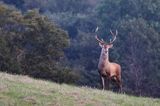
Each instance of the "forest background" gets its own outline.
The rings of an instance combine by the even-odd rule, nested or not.
[[[96,27],[99,26],[98,36],[99,36],[107,41],[112,37],[109,32],[111,28],[113,31],[118,30],[118,35],[113,48],[110,52],[110,61],[119,63],[122,67],[122,72],[123,88],[124,92],[131,94],[145,96],[160,97],[160,41],[160,0],[1,0],[0,7],[0,71],[7,72],[14,74],[28,75],[36,78],[40,78],[53,81],[60,83],[66,83],[93,87],[100,88],[100,80],[97,68],[100,52],[100,48],[94,37],[96,33],[95,32]]]

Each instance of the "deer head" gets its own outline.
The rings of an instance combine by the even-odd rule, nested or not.
[[[118,32],[117,29],[115,35],[112,31],[111,29],[110,32],[113,37],[114,38],[109,40],[111,41],[108,43],[104,42],[104,40],[102,39],[100,40],[96,34],[95,39],[99,42],[99,46],[102,48],[102,52],[105,54],[107,54],[109,49],[113,47],[113,43],[116,39],[117,34],[118,36]]]

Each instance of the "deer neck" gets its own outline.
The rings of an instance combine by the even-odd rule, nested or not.
[[[100,61],[101,62],[105,63],[109,63],[109,50],[106,54],[103,50],[101,50]]]

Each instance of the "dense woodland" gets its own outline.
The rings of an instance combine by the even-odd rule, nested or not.
[[[130,94],[145,96],[160,97],[160,30],[160,0],[1,0],[0,7],[0,70],[4,72],[27,75],[37,78],[41,78],[61,83],[67,83],[100,88],[100,80],[97,68],[100,52],[100,48],[94,37],[96,33],[95,32],[96,27],[99,26],[99,30],[97,34],[108,42],[111,37],[109,30],[112,29],[113,31],[118,30],[118,35],[113,48],[110,52],[110,61],[119,63],[122,67],[123,91]]]

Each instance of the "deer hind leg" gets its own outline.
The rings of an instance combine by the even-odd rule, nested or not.
[[[122,83],[121,79],[119,84],[120,88],[120,92],[122,92]]]
[[[120,77],[117,77],[117,81],[116,81],[118,85],[119,89],[119,92],[122,92],[122,82]]]
[[[109,78],[107,77],[105,77],[105,84],[106,90],[109,90]]]
[[[117,76],[112,76],[111,79],[114,83],[115,82],[118,87],[120,93],[122,90],[122,85],[121,78]]]

